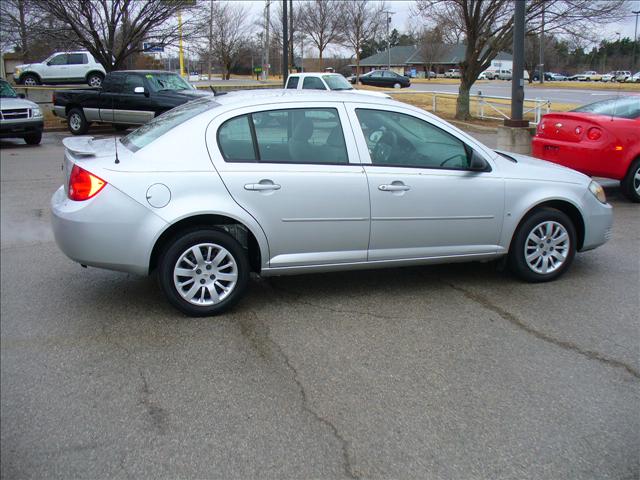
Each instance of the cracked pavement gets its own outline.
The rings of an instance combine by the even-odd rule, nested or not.
[[[261,279],[253,277],[247,297],[228,315],[211,319],[187,319],[166,303],[154,280],[95,269],[83,269],[64,257],[54,244],[49,227],[49,198],[60,182],[61,135],[47,134],[41,147],[34,148],[3,141],[0,151],[1,202],[1,286],[0,323],[1,477],[8,479],[82,478],[361,479],[523,479],[636,479],[639,474],[640,415],[639,299],[640,283],[640,207],[626,202],[615,188],[607,190],[615,209],[614,238],[603,248],[577,255],[571,272],[555,283],[528,285],[497,271],[493,264],[464,264]]]

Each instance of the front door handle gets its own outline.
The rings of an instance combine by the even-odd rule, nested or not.
[[[245,184],[244,187],[245,190],[254,191],[261,191],[278,190],[282,187],[278,184],[270,183],[264,183],[260,182],[262,183]]]
[[[402,191],[406,191],[410,190],[410,187],[404,184],[400,183],[394,183],[390,184],[383,184],[378,186],[378,189],[382,191],[391,192]]]

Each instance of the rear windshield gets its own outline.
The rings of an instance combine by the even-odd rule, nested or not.
[[[136,129],[126,136],[121,140],[122,144],[131,151],[135,152],[144,147],[175,127],[205,111],[220,105],[211,98],[207,97],[195,100],[174,108],[153,119],[148,123]]]
[[[621,118],[634,119],[640,117],[640,96],[629,96],[618,98],[600,101],[577,108],[571,111],[597,114]]]

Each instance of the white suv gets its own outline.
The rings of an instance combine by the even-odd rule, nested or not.
[[[106,73],[102,65],[96,61],[92,55],[85,51],[72,51],[74,52],[55,53],[41,63],[33,63],[16,66],[13,76],[15,83],[29,86],[33,86],[45,83],[86,83],[92,87],[100,87]]]

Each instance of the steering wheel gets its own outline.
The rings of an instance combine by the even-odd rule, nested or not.
[[[386,163],[391,155],[391,154],[398,144],[398,135],[393,131],[388,129],[383,132],[376,144],[373,150],[373,158],[376,163]]]
[[[460,154],[456,154],[450,157],[449,157],[440,163],[440,166],[443,166],[450,161],[451,161],[460,157]]]

